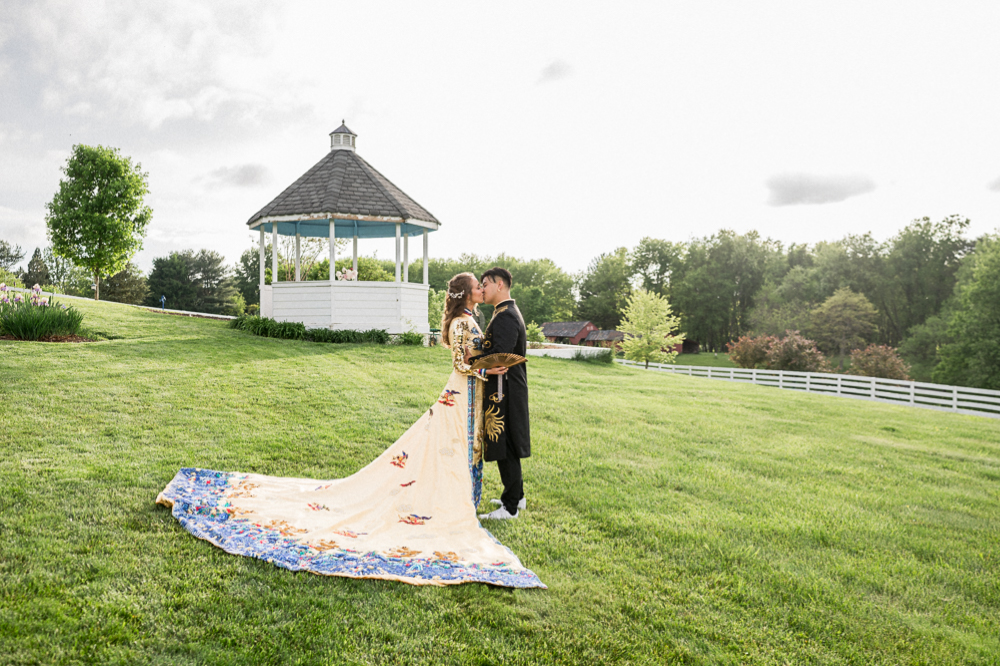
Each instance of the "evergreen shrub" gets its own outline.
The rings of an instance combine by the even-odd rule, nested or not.
[[[253,315],[241,315],[229,321],[229,327],[263,337],[299,340],[326,343],[363,343],[388,344],[392,338],[384,329],[371,329],[366,331],[346,330],[333,330],[320,328],[306,329],[304,325],[298,322],[279,322],[270,318]]]

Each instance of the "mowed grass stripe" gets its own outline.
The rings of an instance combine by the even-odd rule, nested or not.
[[[227,329],[221,322],[150,313],[110,304],[81,303],[86,325],[102,342],[78,344],[0,343],[0,663],[844,663],[995,663],[1000,650],[1000,425],[994,420],[576,362],[532,358],[529,364],[534,455],[525,465],[529,510],[519,519],[490,529],[550,586],[549,591],[511,591],[471,585],[440,589],[294,574],[263,562],[232,556],[191,536],[153,499],[181,465],[335,479],[357,471],[399,436],[437,397],[450,371],[445,350],[265,340]],[[500,492],[495,466],[487,466],[485,498]]]

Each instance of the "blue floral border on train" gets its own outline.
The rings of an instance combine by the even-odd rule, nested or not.
[[[283,536],[277,528],[259,526],[243,518],[234,518],[224,496],[232,477],[243,478],[240,474],[196,468],[182,468],[164,491],[163,496],[173,502],[172,515],[194,536],[207,540],[229,553],[261,559],[292,571],[307,571],[319,574],[362,578],[388,574],[401,577],[423,580],[478,582],[514,588],[547,588],[529,569],[516,570],[500,565],[482,565],[437,559],[392,557],[373,552],[363,553],[346,549],[317,551],[293,538]]]

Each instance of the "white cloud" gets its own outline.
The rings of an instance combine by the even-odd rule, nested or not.
[[[557,58],[547,65],[542,69],[538,83],[541,84],[552,82],[569,77],[573,73],[573,69],[571,65],[565,61]]]
[[[874,191],[877,185],[870,177],[862,175],[828,175],[824,176],[802,173],[791,173],[772,176],[765,182],[771,194],[767,203],[772,206],[834,203]]]
[[[266,166],[259,164],[244,164],[239,166],[229,167],[221,167],[207,174],[200,179],[210,185],[244,187],[254,187],[265,184],[270,180],[270,174]]]
[[[138,5],[128,2],[110,2],[98,11],[91,4],[52,1],[32,3],[10,13],[20,32],[21,48],[11,50],[29,60],[18,64],[23,76],[30,76],[40,90],[45,108],[73,114],[94,106],[120,119],[154,129],[171,120],[192,118],[210,122],[230,107],[236,116],[244,115],[240,107],[273,107],[276,103],[265,94],[277,74],[267,65],[269,37],[272,27],[270,2],[197,2],[190,0]],[[248,79],[247,70],[256,75]]]

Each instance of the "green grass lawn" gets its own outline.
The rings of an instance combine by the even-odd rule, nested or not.
[[[439,348],[328,345],[256,338],[220,323],[84,302],[85,325],[107,340],[85,344],[0,343],[0,663],[255,664],[596,664],[997,664],[1000,653],[1000,421],[638,370],[617,366],[538,358],[530,359],[533,457],[525,463],[528,509],[519,520],[490,527],[550,589],[509,591],[476,584],[439,588],[292,573],[258,560],[233,556],[191,536],[154,499],[182,465],[322,479],[352,474],[381,452],[436,399],[450,371],[446,352]],[[497,468],[487,465],[485,497],[498,496]]]

